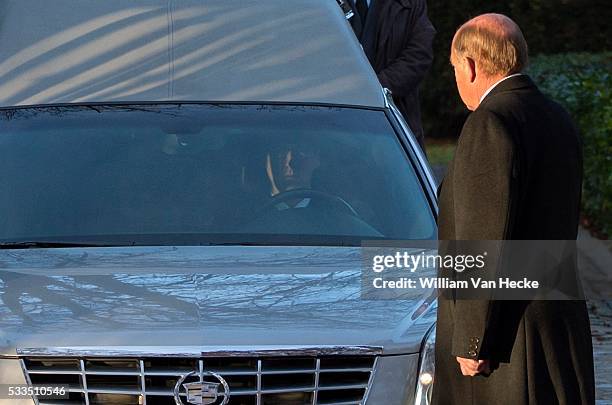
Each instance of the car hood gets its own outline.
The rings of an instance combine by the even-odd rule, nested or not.
[[[431,292],[422,291],[405,300],[364,300],[361,295],[362,271],[364,263],[362,248],[334,247],[273,247],[211,246],[207,247],[136,247],[2,250],[0,254],[0,354],[13,354],[24,350],[43,351],[52,348],[70,348],[87,347],[105,350],[148,348],[172,353],[180,347],[219,349],[257,347],[263,350],[267,348],[347,346],[377,348],[382,354],[417,353],[423,337],[434,321],[435,313]]]

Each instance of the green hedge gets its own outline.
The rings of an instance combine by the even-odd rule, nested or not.
[[[434,61],[431,71],[421,87],[421,100],[425,133],[427,138],[456,138],[468,113],[457,93],[452,67],[449,63],[450,43],[457,28],[467,20],[482,13],[495,12],[506,14],[519,24],[527,41],[531,57],[530,72],[546,93],[566,106],[581,130],[584,142],[585,170],[584,195],[584,210],[608,236],[612,236],[612,185],[611,144],[612,106],[610,93],[612,86],[610,57],[612,49],[612,7],[610,0],[458,0],[450,1],[428,0],[429,16],[437,31],[434,47]],[[553,56],[537,56],[543,54],[557,54]],[[584,54],[570,52],[590,52]]]
[[[427,0],[430,19],[438,32],[434,42],[434,63],[427,78],[421,87],[421,100],[424,126],[426,137],[434,138],[457,137],[467,113],[457,94],[452,69],[448,60],[451,41],[456,29],[467,20],[479,14],[490,12],[504,13],[516,21],[521,28],[529,46],[530,55],[547,54],[556,54],[570,52],[585,52],[598,53],[612,50],[612,5],[611,0]]]
[[[584,146],[584,165],[583,210],[595,224],[599,228],[608,235],[612,235],[612,53],[595,54],[579,53],[569,53],[556,55],[541,55],[532,59],[528,72],[537,83],[542,91],[565,106],[569,111],[580,130]]]

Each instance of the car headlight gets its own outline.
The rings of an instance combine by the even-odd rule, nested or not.
[[[435,359],[435,333],[436,329],[434,325],[429,331],[425,338],[425,340],[420,353],[420,362],[415,397],[415,405],[429,405],[431,402],[431,397],[433,389],[435,365],[434,361]]]

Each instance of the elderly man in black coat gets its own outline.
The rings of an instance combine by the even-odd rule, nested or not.
[[[471,113],[462,129],[454,159],[442,184],[439,197],[439,238],[445,240],[575,240],[577,235],[582,175],[581,144],[573,123],[565,110],[542,94],[528,76],[521,73],[527,62],[527,46],[519,27],[507,17],[499,14],[486,14],[468,21],[456,32],[451,49],[451,59],[460,96]],[[594,404],[594,375],[590,326],[585,302],[577,300],[534,300],[524,301],[462,300],[453,295],[439,297],[433,403],[439,405],[472,404],[484,405],[501,404]]]
[[[350,0],[355,14],[351,21],[351,25],[383,87],[391,90],[394,102],[406,120],[418,141],[423,148],[423,130],[421,122],[418,87],[431,65],[433,58],[432,42],[435,35],[435,29],[428,18],[426,0]]]

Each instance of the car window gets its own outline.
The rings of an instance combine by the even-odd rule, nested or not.
[[[354,244],[365,239],[425,239],[434,237],[435,229],[433,216],[422,188],[409,161],[383,111],[338,107],[258,105],[161,104],[157,105],[41,107],[0,111],[0,147],[2,151],[0,187],[0,239],[4,241],[29,240],[112,240],[142,244],[213,244],[218,243],[267,244]]]

